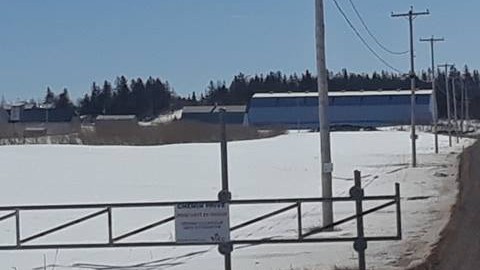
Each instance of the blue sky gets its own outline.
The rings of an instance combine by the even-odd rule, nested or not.
[[[210,80],[229,80],[237,73],[253,74],[279,70],[286,73],[301,72],[307,69],[315,70],[314,19],[314,0],[86,0],[0,0],[0,92],[9,100],[43,97],[47,85],[57,92],[67,86],[74,100],[88,91],[93,81],[113,80],[117,75],[124,75],[130,78],[153,76],[168,80],[178,93],[185,95],[193,91],[202,92]],[[408,23],[406,19],[390,18],[390,12],[406,12],[412,4],[419,10],[430,9],[432,15],[416,18],[416,39],[434,34],[446,38],[447,42],[437,45],[437,62],[454,62],[462,67],[465,63],[474,68],[479,67],[480,56],[477,52],[480,39],[477,30],[478,20],[476,14],[480,8],[480,1],[412,0],[353,0],[374,33],[389,47],[395,50],[406,50],[408,46]],[[344,68],[357,72],[369,72],[376,70],[388,69],[368,52],[353,34],[334,7],[333,0],[325,0],[327,19],[327,65],[333,72]],[[402,70],[409,71],[409,61],[407,57],[390,56],[384,53],[362,32],[372,46],[392,64]],[[416,64],[418,68],[427,68],[429,64],[429,52],[427,44],[416,43]],[[359,29],[363,30],[351,9],[347,0],[338,0],[348,13]]]

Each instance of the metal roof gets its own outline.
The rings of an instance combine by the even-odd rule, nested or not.
[[[44,127],[27,127],[26,126],[25,131],[45,131],[48,130]]]
[[[9,104],[4,104],[3,107],[4,109],[9,110],[13,107],[20,107],[25,110],[28,110],[36,108],[43,109],[47,108],[41,105],[33,104],[35,103],[18,102],[19,103]],[[47,109],[55,108],[53,107],[54,106],[50,107]]]
[[[223,108],[228,112],[239,112],[243,113],[247,110],[245,105],[237,105],[221,106],[217,106],[211,105],[213,106],[187,106],[183,107],[182,112],[183,113],[215,113],[219,111],[219,109]]]
[[[378,90],[376,91],[341,91],[329,92],[328,95],[330,97],[341,97],[346,96],[344,97],[355,96],[392,96],[411,95],[411,90]],[[253,98],[284,98],[291,97],[289,98],[300,97],[318,97],[318,92],[291,92],[287,93],[257,93],[253,95]],[[418,95],[431,95],[434,91],[430,89],[431,90],[417,90],[414,92]]]
[[[96,117],[97,122],[98,121],[112,121],[129,120],[136,120],[136,116],[134,115],[100,115]]]

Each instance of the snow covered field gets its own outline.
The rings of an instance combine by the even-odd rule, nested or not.
[[[219,144],[184,144],[153,147],[29,145],[23,146],[5,146],[1,148],[0,157],[2,161],[0,197],[0,205],[163,201],[180,200],[215,199],[220,188]],[[455,202],[456,190],[455,178],[458,152],[474,141],[465,139],[454,148],[448,148],[448,138],[440,136],[441,154],[433,155],[433,135],[421,133],[418,141],[419,167],[415,169],[409,168],[410,154],[409,133],[396,131],[377,132],[332,132],[332,140],[334,167],[334,193],[338,196],[345,196],[352,185],[353,169],[361,170],[367,195],[389,195],[394,193],[394,182],[401,183],[404,240],[396,242],[369,243],[367,251],[367,264],[375,269],[403,269],[411,263],[424,257],[448,219],[450,206]],[[319,142],[318,133],[293,133],[270,139],[229,143],[230,187],[234,198],[312,197],[321,195],[318,162]],[[48,269],[123,269],[138,270],[163,269],[182,270],[186,269],[217,270],[223,269],[223,260],[214,247],[166,248],[0,252],[0,269],[43,269],[43,255],[47,258]],[[339,244],[320,244],[243,247],[233,252],[233,265],[235,270],[254,269],[282,270],[299,269],[331,269],[335,266],[355,266],[356,256],[351,243]],[[232,237],[253,238],[276,236],[296,236],[296,212],[292,211],[234,233]],[[114,212],[117,221],[114,230],[117,235],[171,215],[172,209],[136,209]],[[91,240],[104,232],[105,219],[100,218],[33,243],[49,243],[53,241]],[[36,226],[22,225],[22,238],[86,213],[77,210],[77,216],[63,212],[50,213],[46,218],[27,214],[24,218]],[[390,235],[395,233],[394,212],[393,206],[366,218],[366,235]],[[231,207],[232,225],[282,206],[267,207]],[[173,238],[173,225],[169,225],[141,235],[131,240],[168,240]],[[303,223],[306,228],[319,225],[321,221],[320,205],[310,205],[304,212]],[[13,221],[0,222],[0,243],[12,244]],[[354,214],[354,203],[335,203],[335,217],[339,218]],[[355,223],[348,223],[329,235],[334,236],[351,236],[355,234]],[[73,234],[74,238],[62,238]]]

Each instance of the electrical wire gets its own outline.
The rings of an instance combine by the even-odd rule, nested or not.
[[[378,46],[386,52],[395,55],[404,55],[409,53],[409,50],[401,52],[397,52],[389,49],[379,41],[379,39],[375,36],[366,23],[356,6],[353,1],[354,0],[349,0],[350,3],[353,9],[364,28],[369,35]]]
[[[391,69],[399,73],[403,73],[401,71],[390,64],[379,55],[366,41],[360,33],[356,28],[343,10],[339,4],[337,0],[333,0],[335,5],[342,16],[353,31],[367,49],[380,61],[386,66]]]

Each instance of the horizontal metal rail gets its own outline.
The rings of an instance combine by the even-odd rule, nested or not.
[[[198,243],[194,242],[190,243],[179,243],[171,241],[166,242],[139,242],[117,243],[110,244],[106,243],[78,244],[50,244],[24,245],[18,246],[14,245],[0,246],[0,250],[24,250],[47,249],[75,249],[98,248],[121,248],[144,247],[154,247],[177,246],[215,246],[219,243]],[[351,242],[358,238],[354,237],[346,237],[344,238],[328,238],[290,239],[259,239],[233,240],[229,242],[233,245],[243,245],[276,244],[290,244],[313,243],[338,242]],[[365,240],[370,241],[380,241],[401,240],[396,236],[382,236],[380,237],[365,237]]]
[[[206,200],[202,201],[181,201],[159,202],[149,202],[127,203],[113,203],[91,204],[74,204],[52,205],[29,205],[7,206],[0,206],[0,211],[13,211],[18,210],[22,211],[41,210],[67,210],[80,209],[87,210],[85,209],[106,208],[110,207],[113,208],[130,208],[163,207],[174,206],[178,204],[193,204],[214,203],[218,203],[218,200]],[[304,203],[327,202],[325,201],[340,202],[356,201],[354,198],[348,197],[341,197],[323,198],[313,197],[311,198],[298,198],[276,199],[255,199],[233,200],[227,202],[231,205],[256,204],[291,204],[299,202]],[[396,198],[394,194],[387,196],[365,196],[362,201],[392,200]]]

